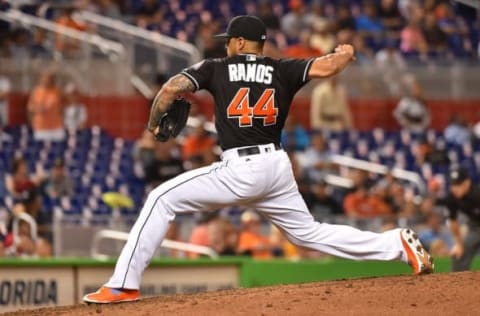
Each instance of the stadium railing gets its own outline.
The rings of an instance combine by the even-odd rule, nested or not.
[[[194,45],[165,35],[129,24],[117,19],[110,18],[87,11],[80,11],[73,16],[84,21],[95,25],[98,32],[108,38],[112,38],[122,43],[126,48],[128,52],[128,64],[134,69],[145,72],[139,76],[144,77],[151,82],[156,73],[173,74],[201,60],[201,53]],[[136,85],[136,80],[131,83]]]
[[[113,230],[105,229],[106,230],[101,230],[96,233],[93,239],[91,251],[91,257],[95,259],[102,260],[106,260],[112,257],[100,251],[100,246],[102,241],[107,239],[111,239],[121,241],[126,241],[130,233]],[[207,256],[213,259],[217,259],[218,255],[212,248],[206,247],[184,242],[176,241],[168,239],[164,239],[160,247],[165,248],[187,252],[195,253]]]

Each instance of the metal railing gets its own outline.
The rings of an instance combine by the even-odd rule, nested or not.
[[[82,11],[73,15],[89,22],[103,27],[112,29],[120,33],[131,37],[145,40],[150,42],[155,45],[160,46],[174,50],[178,50],[182,51],[189,56],[191,64],[199,61],[201,57],[199,50],[196,47],[189,43],[177,40],[171,37],[166,36],[157,32],[149,31],[145,29],[129,24],[117,19],[114,19],[87,11]]]
[[[407,181],[412,183],[418,188],[420,193],[423,194],[426,192],[426,187],[424,182],[419,174],[414,172],[395,167],[391,169],[384,165],[363,160],[357,159],[343,155],[332,155],[331,159],[333,163],[348,167],[354,168],[367,171],[373,173],[381,174],[385,174],[391,172],[393,177],[399,179]]]
[[[95,25],[97,32],[108,38],[112,38],[122,43],[126,47],[128,59],[127,63],[141,79],[149,82],[153,82],[157,73],[172,75],[193,64],[198,62],[202,58],[200,51],[192,44],[152,31],[126,23],[121,20],[110,18],[87,11],[80,11],[74,14],[74,17],[91,24]]]
[[[35,27],[47,30],[94,46],[104,53],[112,59],[115,59],[125,54],[124,47],[119,43],[103,38],[98,35],[80,31],[60,25],[45,19],[23,13],[19,10],[11,9],[5,12],[0,11],[0,19],[10,22],[17,22],[28,27]]]
[[[99,250],[101,241],[107,239],[111,239],[115,240],[126,241],[129,235],[128,233],[114,230],[110,230],[102,230],[96,233],[93,240],[91,252],[91,257],[95,259],[101,260],[105,260],[111,257],[102,253]],[[191,252],[200,254],[205,255],[213,259],[218,259],[218,254],[214,250],[208,247],[182,242],[164,239],[160,247],[178,250],[180,251]]]

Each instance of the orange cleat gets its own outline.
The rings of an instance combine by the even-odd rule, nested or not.
[[[139,290],[123,289],[119,289],[111,288],[103,286],[95,292],[87,294],[83,297],[83,301],[86,303],[107,304],[112,303],[116,303],[136,301],[140,299],[140,294]]]
[[[408,260],[408,264],[412,266],[414,274],[418,275],[427,274],[433,273],[434,268],[433,259],[430,255],[424,248],[419,239],[417,235],[413,230],[409,229],[403,229],[400,233],[401,240],[404,248],[407,255]]]

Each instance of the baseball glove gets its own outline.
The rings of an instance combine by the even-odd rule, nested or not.
[[[155,136],[157,141],[163,142],[167,141],[171,137],[176,137],[185,126],[188,118],[191,105],[190,102],[182,98],[176,98],[170,105],[166,112],[162,115],[158,124],[159,128],[159,132]]]

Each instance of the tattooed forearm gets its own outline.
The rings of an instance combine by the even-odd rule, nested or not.
[[[178,74],[168,80],[168,81],[160,90],[155,97],[151,109],[150,116],[148,124],[148,129],[152,131],[156,128],[159,121],[163,113],[168,109],[168,105],[181,93],[192,92],[195,90],[195,87],[191,80],[184,75]]]

